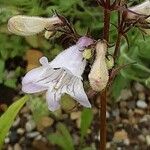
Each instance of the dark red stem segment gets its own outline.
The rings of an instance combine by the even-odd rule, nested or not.
[[[103,35],[103,39],[105,39],[108,43],[109,39],[109,35],[110,21],[110,11],[106,9],[104,9],[104,24]]]
[[[106,136],[107,130],[105,129],[107,129],[106,125],[107,127],[106,120],[106,114],[107,98],[106,94],[107,92],[107,88],[104,89],[104,90],[100,92],[100,150],[106,150]],[[110,9],[109,11],[110,4],[110,0],[106,1],[106,7],[104,9],[104,22],[103,35],[103,39],[107,41],[108,43],[109,41],[109,36],[110,20]]]
[[[101,91],[100,96],[100,150],[106,150],[106,128],[107,130],[106,125],[106,111],[107,99],[106,95],[107,91],[107,89],[103,89],[105,90]]]

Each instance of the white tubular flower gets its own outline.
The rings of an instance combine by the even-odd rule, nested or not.
[[[8,30],[13,33],[19,35],[24,36],[28,36],[36,34],[41,32],[45,30],[45,29],[52,30],[54,29],[56,24],[62,24],[62,21],[58,18],[60,17],[54,16],[50,18],[46,18],[33,16],[28,16],[18,15],[16,16],[15,16],[9,19],[8,24]]]
[[[82,105],[86,107],[91,107],[91,105],[88,100],[87,96],[84,90],[81,76],[85,68],[86,62],[87,61],[83,60],[82,52],[84,48],[92,44],[93,40],[87,37],[83,37],[79,39],[79,40],[76,44],[76,45],[70,47],[59,54],[53,61],[49,62],[47,58],[43,56],[40,60],[40,62],[42,66],[34,69],[28,72],[25,76],[22,81],[22,90],[26,93],[34,93],[44,91],[46,90],[46,97],[49,109],[53,111],[57,110],[60,106],[59,102],[63,94],[66,93],[73,97],[76,100]]]
[[[140,4],[129,8],[129,10],[130,10],[134,12],[138,14],[131,13],[133,12],[128,12],[128,18],[130,19],[134,19],[139,16],[136,14],[146,15],[150,15],[150,0],[146,0],[146,1]],[[150,18],[146,19],[150,21]]]
[[[91,69],[91,70],[88,76],[90,84],[93,90],[98,91],[102,91],[107,85],[109,78],[108,70],[107,65],[105,59],[106,59],[107,45],[105,41],[98,41],[96,45],[96,57]]]
[[[139,24],[139,26],[141,29],[142,30],[147,34],[150,35],[150,29],[148,28],[150,21],[150,16],[149,18],[150,12],[150,0],[147,0],[142,3],[138,5],[128,8],[130,11],[132,11],[132,12],[128,12],[127,15],[127,20],[139,20],[139,22],[142,18],[142,14],[143,15],[143,19],[145,20],[142,20],[146,22],[144,23],[148,25],[147,26],[146,28],[142,27],[143,26],[143,21],[141,25],[141,27]],[[144,15],[146,18],[147,19],[144,19]],[[134,12],[136,13],[133,13]]]

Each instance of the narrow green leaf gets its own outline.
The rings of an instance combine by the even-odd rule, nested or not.
[[[67,128],[64,124],[59,123],[58,126],[58,128],[61,133],[65,139],[66,143],[69,147],[70,150],[71,150],[75,149],[73,147],[73,144],[74,146],[72,138]]]
[[[50,142],[59,146],[64,150],[68,150],[68,148],[65,142],[64,141],[65,139],[61,136],[59,135],[61,134],[55,133],[51,134],[48,136],[48,138],[50,141]]]
[[[85,135],[86,135],[87,131],[90,126],[93,119],[93,117],[92,110],[87,108],[86,108],[82,111],[81,118],[81,130],[80,128],[81,132],[81,141]]]
[[[3,142],[4,141],[5,137],[13,123],[13,122],[19,111],[26,102],[28,100],[28,96],[24,96],[24,97],[13,103],[7,110],[0,118],[0,149],[2,148]]]
[[[74,150],[74,144],[71,136],[67,128],[64,124],[60,123],[57,125],[57,128],[58,132],[53,134],[50,134],[48,138],[49,138],[50,142],[51,142],[60,146],[60,148],[61,146],[63,150]]]

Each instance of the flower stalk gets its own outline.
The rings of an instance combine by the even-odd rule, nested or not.
[[[106,127],[106,114],[107,98],[107,87],[102,91],[100,93],[100,150],[106,150],[106,132],[107,134]],[[110,5],[110,0],[108,0],[104,3],[106,3],[106,6],[104,8],[104,22],[103,35],[103,39],[107,41],[108,43],[109,41],[109,36],[110,20],[110,12],[108,8]]]

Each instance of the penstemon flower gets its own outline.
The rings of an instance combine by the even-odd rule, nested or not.
[[[148,0],[146,0],[146,1],[142,3],[135,6],[129,8],[129,10],[133,11],[128,13],[128,18],[132,18],[131,19],[138,17],[138,14],[145,15],[150,15],[150,1]],[[150,19],[149,17],[148,21]],[[134,12],[136,13],[131,13]]]
[[[86,107],[91,107],[91,105],[88,100],[87,96],[84,90],[81,76],[85,68],[86,62],[83,58],[82,53],[82,52],[85,48],[93,43],[93,40],[87,37],[81,37],[76,44],[70,47],[59,54],[53,61],[49,62],[47,58],[43,57],[39,60],[42,66],[34,69],[28,72],[25,76],[22,81],[22,90],[26,93],[35,93],[43,91],[47,90],[46,91],[46,99],[50,110],[53,111],[57,110],[60,106],[59,102],[63,94],[66,93],[73,97],[76,100],[82,105]]]
[[[131,12],[128,12],[127,15],[127,20],[136,20],[137,23],[141,23],[138,25],[141,29],[142,30],[146,33],[150,35],[149,22],[150,24],[150,0],[147,0],[142,3],[138,5],[128,8]]]
[[[8,30],[13,33],[19,35],[24,36],[28,36],[36,34],[45,30],[45,29],[48,30],[53,30],[55,29],[55,25],[61,25],[62,23],[62,22],[59,18],[58,16],[54,16],[49,18],[46,18],[34,16],[28,16],[19,15],[15,16],[9,19],[8,24]]]
[[[106,41],[98,41],[96,45],[96,57],[94,62],[91,68],[91,70],[88,76],[90,84],[93,90],[98,91],[102,91],[107,85],[109,78],[108,70],[106,62],[106,54],[107,46]]]

